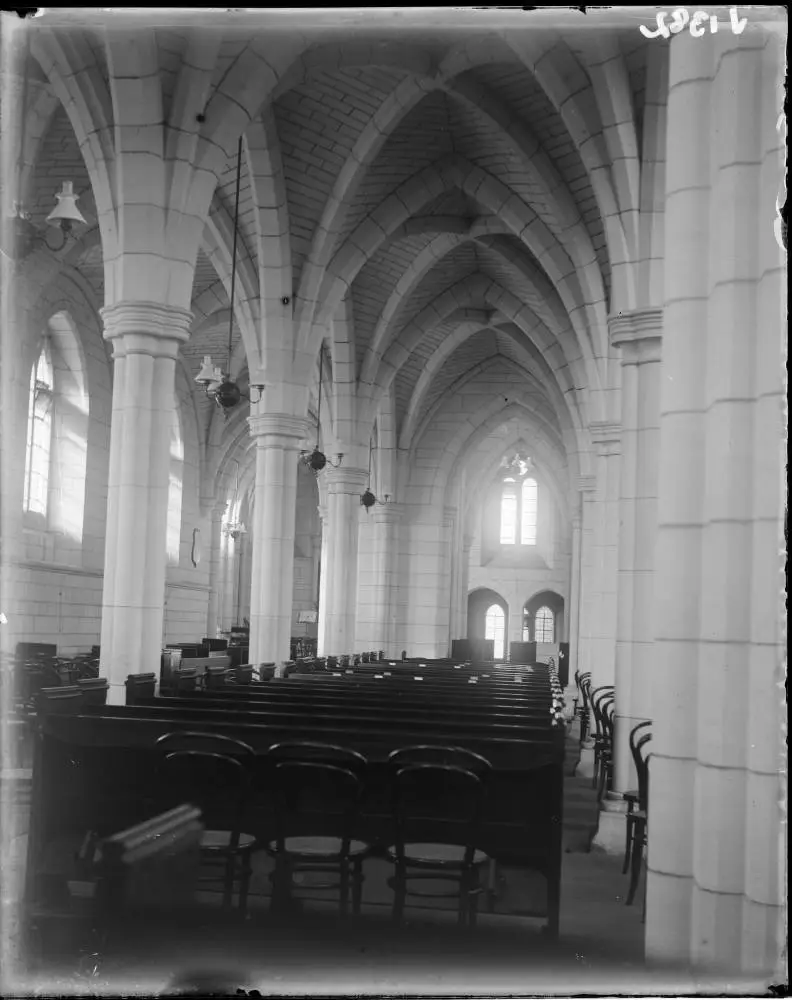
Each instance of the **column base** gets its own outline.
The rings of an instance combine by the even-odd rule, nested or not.
[[[122,706],[126,704],[126,687],[125,683],[114,683],[111,681],[109,685],[107,693],[106,704]]]
[[[624,854],[627,804],[617,793],[608,793],[601,803],[597,833],[592,841],[593,845],[609,854],[620,855]]]
[[[576,771],[576,776],[589,779],[593,778],[595,758],[593,745],[584,744],[581,748],[579,761]]]

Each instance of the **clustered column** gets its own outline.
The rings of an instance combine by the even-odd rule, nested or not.
[[[223,501],[212,506],[209,511],[210,525],[209,578],[209,588],[207,610],[206,634],[209,638],[214,636],[221,623],[222,606],[221,599],[223,563],[222,544],[222,521],[228,506],[227,502]]]
[[[646,959],[769,977],[780,956],[783,930],[783,791],[779,770],[786,758],[782,739],[784,655],[780,632],[783,610],[783,461],[784,252],[775,239],[776,200],[784,177],[783,134],[776,128],[783,98],[783,40],[759,29],[738,36],[724,33],[702,40],[679,34],[670,41],[666,198],[666,296],[664,311],[655,583],[656,633],[652,702],[654,718],[650,777]]]
[[[387,657],[396,655],[395,645],[396,639],[396,599],[398,579],[398,538],[402,509],[400,505],[392,503],[375,506],[372,515],[375,526],[375,576],[373,601],[375,630],[373,648],[385,650]]]
[[[160,654],[163,641],[170,436],[169,432],[175,403],[175,364],[180,344],[187,339],[191,314],[179,308],[143,302],[120,302],[102,310],[106,337],[113,345],[114,368],[101,638],[101,673],[109,679],[109,703],[124,703],[125,680],[130,673],[159,672]]]
[[[256,446],[255,497],[253,508],[253,546],[251,574],[250,662],[282,662],[289,659],[292,615],[298,453],[307,431],[307,419],[283,413],[267,413],[250,416],[248,423]]]
[[[615,665],[616,603],[619,515],[620,426],[614,423],[603,422],[591,425],[591,433],[598,456],[598,484],[594,541],[594,570],[595,578],[593,611],[589,641],[592,646],[592,689],[614,683]]]
[[[322,555],[323,592],[320,596],[319,618],[322,647],[319,651],[320,655],[336,656],[352,652],[355,640],[359,531],[361,506],[360,498],[368,483],[368,470],[342,466],[338,468],[328,468],[324,473],[327,490],[327,543]]]
[[[649,309],[630,313],[622,313],[611,319],[611,343],[622,350],[622,442],[616,652],[616,751],[614,765],[614,788],[618,793],[635,787],[636,780],[629,745],[629,733],[636,724],[651,719],[651,679],[654,633],[654,608],[653,573],[657,518],[657,473],[659,453],[660,378],[662,310]]]

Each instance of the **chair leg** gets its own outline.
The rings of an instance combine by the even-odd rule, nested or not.
[[[233,891],[235,876],[235,859],[234,855],[229,855],[224,866],[223,891],[223,908],[228,909],[232,906],[233,898]]]
[[[633,832],[634,820],[629,811],[626,816],[625,849],[622,872],[622,874],[626,874],[629,869],[631,855]]]
[[[342,916],[346,916],[348,912],[349,888],[349,863],[346,859],[341,862],[340,869],[339,902],[339,911]]]
[[[361,910],[362,898],[362,886],[364,878],[363,873],[363,863],[362,858],[357,858],[353,863],[352,890],[352,910],[354,915],[359,915]]]
[[[401,923],[404,909],[406,893],[405,872],[397,866],[394,878],[394,898],[392,916],[394,922]]]
[[[631,873],[630,884],[627,898],[626,905],[632,905],[640,878],[641,867],[643,856],[645,837],[645,821],[642,819],[636,821],[633,837],[633,843],[631,865]]]
[[[244,917],[246,914],[250,882],[252,875],[251,855],[246,851],[241,860],[242,868],[240,874],[239,905],[240,914]]]

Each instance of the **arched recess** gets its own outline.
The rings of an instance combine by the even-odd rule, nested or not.
[[[551,590],[543,590],[536,593],[523,603],[523,640],[537,642],[537,646],[546,645],[558,645],[565,638],[565,614],[566,610],[564,598],[556,592]],[[541,611],[548,611],[552,617],[553,630],[552,639],[547,637],[547,618],[537,624],[537,614]]]
[[[493,607],[500,608],[503,614],[502,648],[500,657],[497,656],[497,641],[496,645],[496,660],[504,657],[507,644],[509,617],[508,602],[497,592],[488,588],[479,588],[470,592],[468,596],[468,631],[467,636],[469,640],[484,640],[488,638],[488,615],[489,610]]]

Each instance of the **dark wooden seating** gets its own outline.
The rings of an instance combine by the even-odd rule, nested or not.
[[[630,746],[634,761],[638,778],[638,792],[637,801],[633,806],[628,799],[627,828],[627,859],[630,866],[630,882],[626,901],[626,905],[632,905],[638,887],[648,834],[648,805],[649,753],[645,750],[653,735],[645,732],[643,728],[635,727],[631,736]]]
[[[423,745],[401,748],[390,755],[394,841],[387,849],[387,855],[396,869],[389,883],[394,890],[393,918],[401,922],[407,895],[446,897],[448,893],[410,887],[416,883],[422,887],[428,883],[451,882],[455,888],[452,894],[458,898],[458,918],[460,925],[475,925],[478,898],[481,891],[480,871],[491,859],[478,847],[481,821],[485,805],[486,782],[492,766],[480,756],[457,747]]]
[[[363,756],[347,748],[310,741],[278,743],[267,752],[266,763],[274,810],[275,836],[266,847],[275,860],[272,903],[275,909],[290,902],[296,878],[309,874],[312,889],[338,890],[339,912],[346,916],[351,891],[353,913],[359,914],[363,879],[362,864],[371,847],[356,836],[368,762]],[[336,881],[316,883],[314,875],[333,875]]]
[[[31,871],[47,864],[46,857],[57,841],[93,830],[103,837],[124,825],[132,826],[152,815],[151,789],[157,786],[156,741],[164,735],[200,731],[241,741],[252,749],[253,793],[245,820],[245,831],[264,845],[275,839],[274,816],[266,796],[268,751],[278,743],[321,742],[352,751],[366,758],[366,793],[354,838],[381,852],[393,844],[392,804],[389,793],[390,754],[411,745],[457,746],[490,761],[489,796],[476,847],[497,863],[539,870],[548,881],[548,907],[529,915],[547,915],[550,934],[557,935],[560,879],[564,727],[558,721],[557,680],[549,669],[539,665],[521,672],[521,683],[515,683],[515,671],[474,680],[450,663],[421,667],[423,680],[417,682],[412,664],[402,676],[379,663],[370,665],[370,675],[316,673],[153,698],[153,678],[129,680],[127,705],[81,706],[76,714],[42,716],[36,750],[29,861]]]
[[[125,683],[127,704],[134,704],[139,700],[148,697],[154,698],[156,687],[156,676],[153,672],[135,675],[129,675]]]
[[[245,821],[252,783],[252,763],[255,753],[248,745],[238,740],[212,733],[179,731],[165,734],[156,741],[155,747],[162,757],[158,767],[158,793],[164,805],[187,801],[200,809],[206,826],[200,837],[201,860],[209,866],[220,867],[224,907],[231,907],[234,888],[238,884],[239,911],[245,914],[251,874],[251,854],[257,846],[257,838],[244,830]]]
[[[77,684],[78,689],[82,692],[84,705],[104,705],[106,702],[109,685],[107,678],[93,677],[78,679]]]

